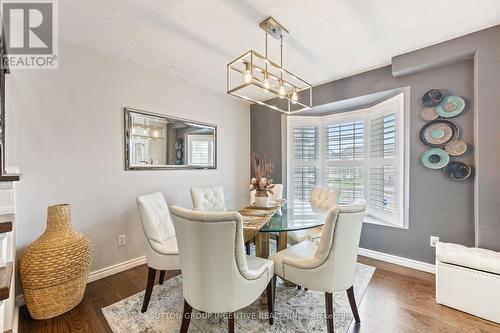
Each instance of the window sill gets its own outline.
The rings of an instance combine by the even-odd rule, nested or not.
[[[408,229],[408,226],[407,226],[403,224],[396,224],[390,223],[386,221],[379,219],[370,215],[365,215],[363,221],[365,223],[374,224],[383,226],[387,227],[391,227],[401,229]]]

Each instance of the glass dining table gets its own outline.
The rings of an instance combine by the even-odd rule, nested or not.
[[[255,251],[257,256],[263,258],[269,257],[269,253],[271,234],[273,233],[277,234],[277,250],[280,251],[286,248],[288,240],[288,232],[309,229],[324,225],[325,214],[314,212],[306,205],[300,209],[295,209],[286,205],[286,199],[272,204],[266,208],[261,208],[250,205],[241,205],[238,207],[245,207],[238,210],[243,217],[244,223],[243,229],[245,236],[245,242],[254,238],[255,240]],[[256,222],[252,222],[254,218]]]
[[[287,233],[289,232],[310,229],[324,225],[325,213],[316,213],[309,210],[303,211],[287,207],[286,202],[258,231],[255,236],[256,254],[258,257],[267,258],[270,253],[270,236],[273,232],[277,234],[277,250],[280,251],[287,247],[288,238]]]

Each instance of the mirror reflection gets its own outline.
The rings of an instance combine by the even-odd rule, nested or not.
[[[193,121],[155,114],[133,109],[125,108],[126,147],[126,170],[162,168],[166,169],[179,168],[216,168],[216,126]]]

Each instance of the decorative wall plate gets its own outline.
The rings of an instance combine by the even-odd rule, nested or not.
[[[465,108],[465,103],[464,99],[458,96],[448,96],[444,98],[441,104],[435,107],[436,112],[439,116],[447,118],[458,116]]]
[[[449,141],[455,140],[458,138],[459,132],[458,126],[454,123],[450,121],[446,120],[435,120],[426,124],[421,130],[419,135],[421,140],[425,145],[436,148],[440,148],[445,146]]]
[[[464,141],[460,140],[455,140],[447,143],[445,147],[445,151],[450,155],[453,156],[457,156],[461,155],[465,153],[467,149],[467,145]]]
[[[422,119],[425,121],[430,121],[434,120],[438,118],[438,114],[436,112],[434,107],[427,107],[423,109],[423,110],[420,114]]]
[[[444,95],[439,89],[433,89],[428,91],[423,95],[422,100],[422,104],[427,107],[431,107],[435,106],[439,104],[443,101]]]
[[[422,155],[421,160],[424,166],[430,169],[438,169],[442,168],[448,164],[449,162],[449,156],[444,150],[437,148],[433,148],[428,150]]]
[[[443,170],[444,174],[449,178],[453,180],[464,180],[470,177],[472,173],[472,168],[468,165],[462,162],[459,162],[455,161],[457,162],[452,162],[444,167]]]

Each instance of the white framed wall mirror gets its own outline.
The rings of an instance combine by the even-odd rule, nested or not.
[[[125,126],[125,170],[156,170],[179,169],[216,169],[217,159],[217,127],[213,125],[130,108],[124,108]]]

